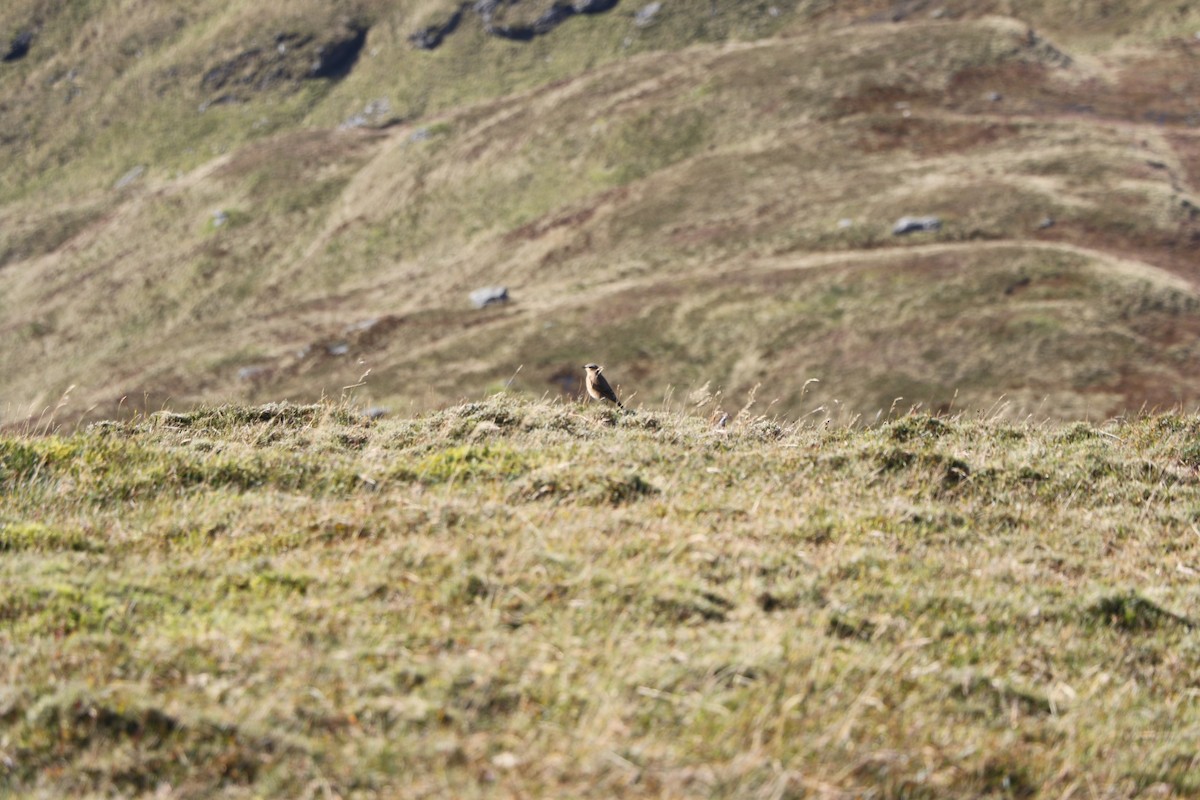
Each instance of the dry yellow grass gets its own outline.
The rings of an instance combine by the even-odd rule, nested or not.
[[[969,415],[895,417],[868,431],[831,423],[792,426],[749,412],[717,431],[707,420],[711,398],[692,416],[648,408],[632,416],[609,409],[497,397],[423,417],[367,422],[343,405],[210,408],[66,434],[0,437],[0,793],[37,796],[278,797],[941,797],[1052,798],[1196,796],[1200,721],[1195,701],[1200,421],[1187,415],[1138,418],[1102,426],[1011,423]]]

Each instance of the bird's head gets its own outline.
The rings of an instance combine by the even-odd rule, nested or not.
[[[603,368],[599,365],[594,363],[590,363],[583,366],[586,371],[600,373]]]

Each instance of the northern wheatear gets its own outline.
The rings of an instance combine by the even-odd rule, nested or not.
[[[618,399],[615,393],[603,375],[601,366],[594,363],[583,365],[586,372],[585,384],[588,395],[597,400],[608,400],[624,410],[623,404]]]

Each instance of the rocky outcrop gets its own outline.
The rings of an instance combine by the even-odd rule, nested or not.
[[[24,58],[28,53],[34,38],[34,34],[32,30],[27,30],[19,33],[12,39],[8,52],[0,59],[4,62],[13,62]]]
[[[1041,36],[1032,27],[1027,30],[1023,44],[1026,52],[1036,63],[1041,63],[1060,68],[1068,68],[1074,63],[1071,56]]]
[[[514,3],[509,0],[476,0],[464,3],[444,22],[430,25],[415,32],[408,39],[418,49],[431,50],[440,46],[449,35],[457,29],[465,14],[472,13],[479,17],[485,32],[493,36],[514,41],[529,41],[539,36],[546,35],[573,16],[603,13],[615,8],[619,0],[553,0],[550,6],[530,22],[505,22],[505,13]]]
[[[368,31],[366,27],[352,25],[346,30],[344,35],[326,42],[319,47],[316,58],[313,62],[309,72],[305,77],[311,79],[319,79],[324,78],[339,79],[348,75],[353,68],[365,44]]]
[[[417,49],[432,50],[441,45],[445,37],[453,33],[460,23],[467,7],[465,4],[457,9],[446,22],[433,24],[410,35],[409,40]]]
[[[344,78],[353,68],[366,42],[368,28],[356,23],[348,23],[322,36],[289,32],[278,32],[269,42],[247,48],[209,68],[201,78],[201,88],[219,94],[219,100],[207,104],[237,101],[242,93],[262,91],[306,80]]]

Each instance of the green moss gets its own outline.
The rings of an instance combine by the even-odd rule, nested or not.
[[[102,547],[98,542],[81,532],[52,527],[36,522],[0,522],[0,552],[27,551],[52,552],[61,551],[76,551],[80,552],[97,550]]]
[[[467,445],[452,447],[426,456],[415,468],[416,475],[423,481],[434,483],[463,480],[513,479],[529,471],[530,465],[525,455],[507,446],[489,444],[482,446]]]

